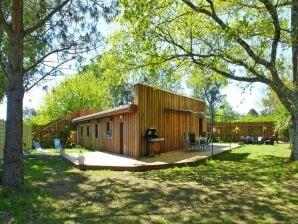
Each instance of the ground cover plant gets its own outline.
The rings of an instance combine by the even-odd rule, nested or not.
[[[298,162],[287,162],[290,152],[289,145],[282,144],[272,146],[266,145],[254,145],[244,146],[227,153],[216,156],[215,158],[197,166],[134,173],[128,172],[100,171],[81,171],[73,168],[57,154],[53,153],[35,154],[24,158],[26,185],[15,189],[0,187],[0,222],[7,223],[295,223],[298,219]]]

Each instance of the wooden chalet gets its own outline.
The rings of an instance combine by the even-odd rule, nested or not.
[[[162,153],[174,150],[182,149],[185,147],[182,135],[186,132],[194,132],[197,136],[201,132],[206,131],[205,108],[205,102],[168,91],[158,89],[141,84],[134,85],[134,99],[132,104],[126,105],[73,119],[73,122],[77,124],[77,131],[78,135],[77,140],[79,145],[96,150],[101,150],[121,154],[138,158],[147,155],[150,150],[157,147]],[[159,137],[158,141],[150,142],[144,137],[147,132],[148,135],[148,127],[155,131],[155,137]]]

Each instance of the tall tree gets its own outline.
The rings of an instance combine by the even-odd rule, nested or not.
[[[192,0],[170,1],[149,1],[143,2],[123,0],[121,2],[124,9],[122,14],[125,25],[131,28],[130,37],[139,48],[138,55],[145,55],[149,53],[151,46],[155,46],[156,58],[160,59],[161,63],[165,61],[174,63],[182,61],[190,66],[197,66],[207,68],[227,78],[250,83],[259,82],[265,84],[275,91],[279,99],[292,116],[291,136],[293,140],[292,159],[298,159],[298,89],[297,72],[298,50],[298,0],[261,0],[251,1],[243,0],[235,1]],[[285,76],[285,67],[292,50],[292,73],[290,77]],[[293,80],[290,86],[284,82],[289,79]]]
[[[228,121],[237,120],[239,117],[240,116],[239,113],[235,112],[232,107],[226,99],[223,99],[219,108],[217,111],[216,115],[219,115],[215,117],[216,121]]]
[[[90,72],[102,82],[106,84],[107,88],[106,92],[109,96],[111,101],[111,105],[109,106],[115,107],[127,104],[132,102],[133,94],[133,81],[132,83],[130,72],[125,69],[125,65],[114,56],[114,50],[110,50],[109,52],[103,52],[96,61],[89,65],[84,68],[84,70]]]
[[[219,76],[213,72],[207,69],[195,69],[191,71],[191,75],[189,80],[187,82],[188,87],[193,90],[193,96],[196,98],[201,98],[205,100],[207,104],[207,111],[209,115],[215,114],[217,109],[218,109],[222,102],[225,96],[221,93],[221,88],[227,84],[226,79]]]
[[[105,15],[105,19],[110,19],[113,0],[109,1],[79,0],[38,0],[34,1],[26,0],[3,0],[0,4],[0,41],[1,52],[0,64],[1,68],[0,79],[5,79],[5,91],[7,99],[7,109],[3,172],[3,184],[9,186],[22,184],[24,180],[23,169],[23,164],[21,155],[22,149],[22,122],[23,100],[24,92],[32,88],[49,75],[58,74],[61,67],[71,60],[78,59],[82,59],[82,53],[97,48],[102,43],[101,38],[97,31],[101,15]]]
[[[53,88],[50,92],[46,94],[44,98],[43,103],[38,111],[37,116],[31,118],[31,122],[35,123],[44,124],[62,117],[70,113],[80,109],[107,109],[110,105],[111,97],[108,93],[109,83],[103,83],[100,79],[95,77],[91,72],[86,71],[81,74],[68,78],[63,81],[57,86]]]
[[[132,84],[137,82],[177,92],[182,90],[181,80],[182,76],[178,66],[174,66],[169,63],[163,63],[161,64],[156,56],[155,48],[148,42],[141,42],[138,44],[151,46],[149,52],[145,54],[141,54],[140,50],[141,46],[135,45],[131,37],[130,32],[136,32],[124,23],[125,29],[120,29],[110,35],[109,39],[110,49],[102,54],[98,60],[97,70],[98,69],[102,70],[102,74],[108,74],[109,78],[117,77],[114,81],[114,86],[123,85],[127,82]]]

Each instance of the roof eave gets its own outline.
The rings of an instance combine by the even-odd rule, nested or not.
[[[131,113],[136,111],[137,109],[137,105],[133,104],[128,104],[130,105],[127,105],[112,109],[104,111],[103,111],[96,113],[84,116],[73,119],[72,122],[76,123],[90,120],[94,119],[98,119],[99,118],[111,116],[119,114]]]

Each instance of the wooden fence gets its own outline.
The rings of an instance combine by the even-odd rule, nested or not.
[[[76,126],[72,123],[72,119],[83,116],[98,112],[101,110],[93,109],[82,109],[71,113],[63,117],[49,123],[45,125],[37,125],[33,126],[33,138],[38,141],[39,141],[42,148],[53,148],[54,146],[54,139],[60,139],[61,142],[63,146],[67,146],[71,145],[76,144],[76,137],[74,133],[76,133]]]
[[[32,144],[32,128],[33,127],[24,125],[23,130],[23,145],[24,149],[26,149],[31,148]],[[5,141],[5,124],[4,120],[0,120],[0,159],[3,159],[4,139]]]
[[[246,136],[259,137],[257,136],[269,137],[274,136],[275,132],[274,133],[275,128],[273,122],[215,122],[213,125],[213,130],[215,141],[219,142],[222,141],[227,142],[231,141],[234,142],[238,142],[241,136]],[[210,122],[208,122],[207,125],[207,131],[211,133],[211,128],[212,126]]]

